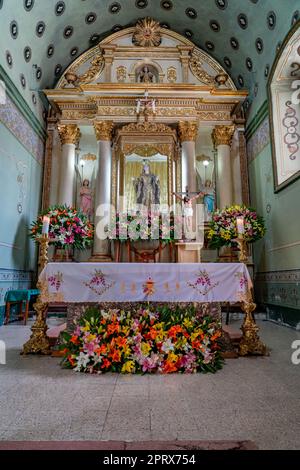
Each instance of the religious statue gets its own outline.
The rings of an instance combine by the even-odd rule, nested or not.
[[[212,181],[209,179],[207,179],[203,188],[202,187],[203,200],[205,208],[205,219],[206,221],[210,221],[213,213],[215,209],[215,190]]]
[[[153,83],[154,79],[154,75],[153,74],[149,69],[149,67],[145,65],[140,72],[138,76],[140,82],[143,83]]]
[[[80,194],[80,209],[82,212],[84,214],[90,219],[92,215],[92,206],[93,192],[91,188],[90,190],[90,183],[88,179],[84,179],[81,186],[79,196]]]
[[[141,175],[137,178],[133,178],[133,184],[135,189],[136,197],[136,204],[145,206],[149,211],[152,205],[156,205],[160,204],[160,183],[159,178],[155,175],[151,173],[150,166],[148,162],[144,159]]]
[[[201,196],[203,196],[203,192],[192,193],[196,195],[192,196],[189,192],[188,187],[186,187],[186,192],[181,194],[179,194],[175,192],[173,193],[177,199],[178,199],[183,202],[183,217],[184,235],[186,239],[190,238],[189,234],[192,232],[193,224],[193,209],[192,202]]]

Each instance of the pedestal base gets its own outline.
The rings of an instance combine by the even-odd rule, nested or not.
[[[202,247],[202,243],[194,242],[183,242],[179,243],[176,243],[177,255],[177,262],[180,263],[200,263],[201,261],[201,256],[200,252]]]
[[[50,340],[46,334],[47,326],[42,327],[36,326],[31,327],[32,334],[29,340],[23,345],[23,349],[21,353],[23,355],[31,354],[50,355],[51,353]]]
[[[89,262],[111,262],[113,261],[110,255],[103,253],[96,253],[98,254],[93,254],[91,258],[90,257]]]

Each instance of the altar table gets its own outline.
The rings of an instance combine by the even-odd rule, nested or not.
[[[73,303],[118,302],[200,302],[205,303],[230,302],[234,303],[242,300],[252,286],[252,282],[246,266],[240,263],[179,263],[161,263],[157,264],[141,263],[48,263],[40,275],[41,288],[41,299],[43,303],[58,302]]]

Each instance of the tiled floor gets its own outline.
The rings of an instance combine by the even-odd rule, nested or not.
[[[300,367],[291,363],[291,341],[300,338],[300,333],[268,322],[259,322],[262,338],[272,349],[270,357],[258,358],[244,358],[228,360],[223,369],[216,374],[126,376],[114,374],[98,375],[87,375],[61,369],[59,365],[59,359],[49,357],[19,356],[21,346],[29,336],[29,328],[19,325],[11,325],[0,328],[0,338],[7,344],[7,365],[0,365],[0,440],[171,440],[177,438],[181,440],[253,440],[261,449],[300,449]]]

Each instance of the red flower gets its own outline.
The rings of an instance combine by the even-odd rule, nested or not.
[[[75,335],[70,339],[70,343],[71,341],[74,345],[78,345],[79,343],[78,336],[75,336]]]
[[[106,368],[107,370],[110,367],[111,363],[107,358],[104,358],[102,363],[101,368],[102,369]]]

